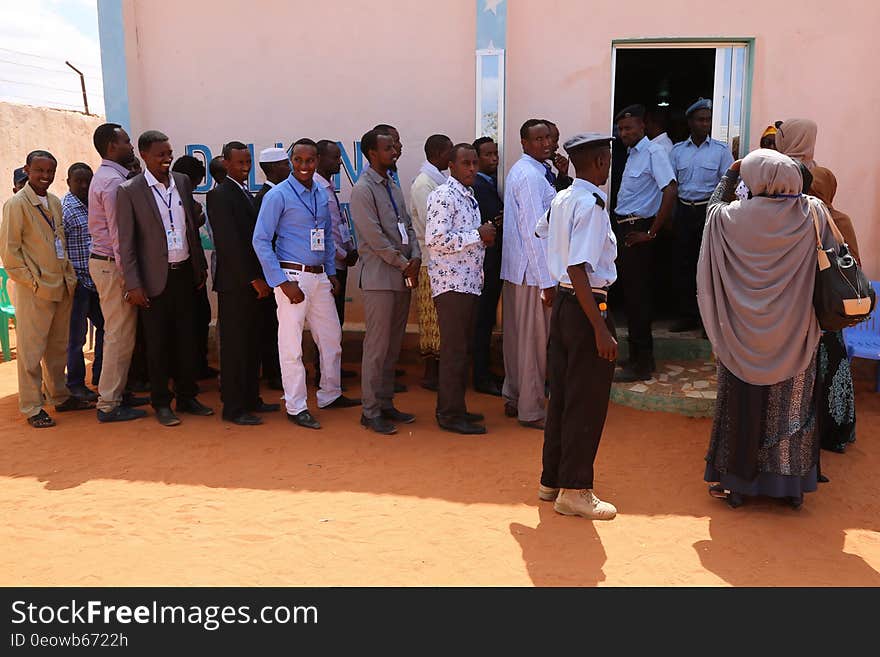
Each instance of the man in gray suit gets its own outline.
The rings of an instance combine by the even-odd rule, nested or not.
[[[382,434],[396,434],[395,422],[412,423],[416,417],[393,408],[394,367],[399,355],[408,317],[412,288],[418,284],[421,254],[400,187],[390,181],[389,173],[396,162],[398,154],[392,137],[374,129],[362,136],[361,147],[371,166],[360,175],[351,192],[350,208],[357,235],[362,267],[360,277],[365,316],[366,331],[363,346],[362,373],[362,425]]]
[[[150,130],[139,136],[138,147],[147,170],[119,186],[116,200],[120,255],[127,301],[139,307],[144,325],[152,403],[159,422],[166,427],[181,423],[170,407],[172,397],[177,397],[176,411],[203,416],[212,415],[213,411],[196,400],[193,291],[206,283],[207,265],[196,227],[197,211],[189,178],[182,174],[170,171],[173,153],[168,137],[159,131]],[[175,381],[174,396],[167,387],[173,358]]]

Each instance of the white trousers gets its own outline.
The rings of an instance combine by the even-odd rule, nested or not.
[[[279,355],[287,414],[295,415],[307,409],[307,396],[306,373],[302,360],[302,334],[307,321],[319,352],[321,376],[317,397],[319,409],[329,405],[341,395],[341,383],[340,378],[342,333],[332,291],[332,286],[326,274],[317,274],[288,270],[283,270],[290,280],[297,281],[305,297],[303,301],[297,304],[291,303],[279,286],[274,289],[277,305]]]

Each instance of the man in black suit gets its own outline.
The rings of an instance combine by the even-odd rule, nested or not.
[[[259,302],[261,317],[262,321],[260,339],[261,348],[260,357],[263,378],[267,380],[268,388],[275,390],[283,390],[278,347],[278,329],[277,308],[274,293]],[[273,147],[261,151],[259,157],[259,165],[265,176],[266,180],[255,196],[256,213],[259,213],[263,197],[271,188],[285,180],[290,174],[290,161],[287,153],[283,148]]]
[[[223,148],[223,162],[228,176],[221,183],[207,194],[207,211],[212,225],[217,262],[214,289],[218,294],[219,308],[218,317],[220,337],[221,391],[224,419],[240,425],[260,425],[263,420],[253,413],[279,410],[280,404],[263,404],[259,394],[260,335],[261,315],[259,301],[271,295],[271,289],[264,279],[261,266],[252,247],[252,240],[257,212],[246,182],[252,165],[250,151],[242,142],[230,141]]]
[[[497,172],[499,160],[498,147],[491,137],[481,137],[474,142],[474,147],[477,152],[479,169],[473,184],[474,195],[479,205],[482,223],[493,222],[497,230],[494,245],[486,247],[483,265],[484,273],[484,285],[478,303],[474,333],[473,360],[474,387],[476,391],[497,396],[501,396],[501,382],[494,378],[490,370],[490,353],[492,332],[496,321],[497,309],[502,289],[501,272],[502,235],[501,226],[503,211],[503,201],[498,191]]]
[[[207,278],[207,265],[197,232],[197,210],[189,177],[170,171],[173,153],[168,137],[157,130],[148,130],[139,137],[138,147],[147,170],[120,185],[116,197],[117,227],[126,301],[139,307],[144,325],[151,390],[151,402],[161,425],[174,426],[181,422],[170,406],[172,398],[177,397],[176,411],[203,416],[212,415],[213,411],[196,400],[193,290],[204,285]],[[173,359],[175,376],[174,396],[167,387]]]

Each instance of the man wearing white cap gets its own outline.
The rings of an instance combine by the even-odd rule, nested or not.
[[[611,160],[610,135],[582,132],[565,142],[564,147],[575,169],[576,177],[571,187],[558,193],[536,228],[536,236],[547,240],[547,262],[551,277],[559,284],[552,308],[548,365],[550,396],[544,437],[543,466],[538,499],[554,502],[557,513],[610,521],[616,514],[615,506],[599,499],[593,492],[593,465],[605,422],[617,351],[615,328],[607,308],[607,290],[617,277],[615,263],[617,244],[605,206],[608,197],[599,187],[607,182]]]
[[[260,351],[261,373],[269,388],[275,390],[283,390],[278,348],[278,329],[277,306],[274,294],[259,301],[261,318]],[[268,191],[285,180],[290,174],[290,161],[286,150],[279,147],[262,149],[258,157],[259,165],[265,176],[265,182],[255,196],[255,206],[258,214],[263,200]]]

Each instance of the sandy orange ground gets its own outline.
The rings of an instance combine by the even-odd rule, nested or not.
[[[5,585],[782,585],[880,585],[880,423],[880,398],[862,385],[858,399],[859,440],[845,456],[823,453],[823,467],[833,481],[808,497],[800,513],[768,500],[734,511],[708,496],[700,475],[711,422],[612,406],[597,465],[597,492],[619,506],[619,518],[607,524],[560,516],[536,498],[542,435],[505,418],[497,398],[470,394],[471,409],[486,413],[490,435],[466,438],[438,430],[433,422],[433,396],[414,385],[417,376],[407,376],[413,391],[399,396],[398,406],[419,415],[419,420],[395,437],[380,437],[359,428],[359,409],[316,413],[326,428],[318,433],[297,428],[276,413],[262,428],[239,428],[214,418],[185,417],[183,426],[165,430],[151,418],[121,425],[98,425],[92,412],[60,415],[57,429],[34,431],[17,413],[15,363],[0,364],[0,584]],[[220,410],[215,384],[201,398]]]

